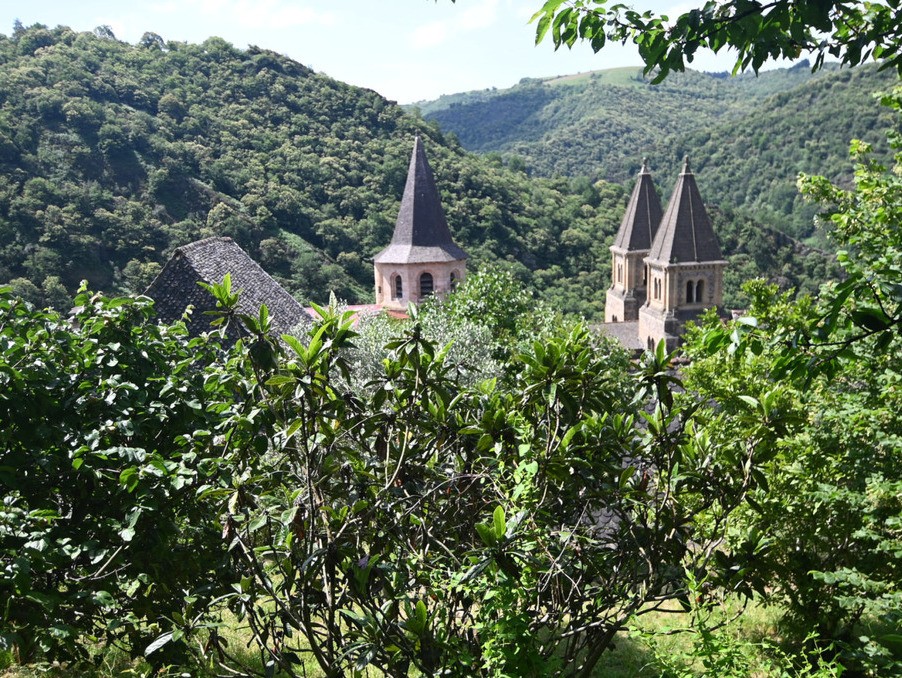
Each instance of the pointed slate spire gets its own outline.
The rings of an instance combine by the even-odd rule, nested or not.
[[[432,171],[428,163],[420,137],[416,135],[406,183],[394,232],[390,245],[374,257],[377,263],[398,263],[396,264],[453,261],[467,259],[466,253],[454,243],[444,214]]]
[[[655,189],[647,163],[647,158],[643,158],[643,163],[631,196],[622,222],[614,241],[614,246],[629,251],[649,250],[662,218],[662,210],[659,197]]]
[[[687,155],[684,160],[684,165],[659,228],[652,244],[648,259],[666,263],[722,261],[723,257],[718,240],[714,232],[689,165],[689,159]]]

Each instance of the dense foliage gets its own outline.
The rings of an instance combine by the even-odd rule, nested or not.
[[[134,47],[117,41],[104,31],[97,35],[33,26],[0,41],[0,281],[11,281],[17,292],[40,303],[61,302],[84,278],[97,289],[142,291],[175,247],[209,235],[230,235],[280,281],[301,298],[324,302],[331,290],[350,302],[371,301],[371,256],[390,241],[415,132],[427,137],[427,151],[441,188],[451,228],[475,264],[507,260],[523,282],[534,282],[565,310],[593,313],[592,300],[604,284],[605,244],[620,218],[623,196],[619,188],[603,196],[590,184],[573,186],[567,181],[531,181],[524,175],[465,153],[436,129],[372,92],[344,85],[281,56],[254,48],[244,52],[215,37],[200,45],[166,42],[151,34]],[[596,241],[601,255],[582,256]]]
[[[212,287],[223,324],[242,322],[247,337],[226,353],[208,339],[187,341],[182,329],[148,326],[146,302],[80,294],[73,321],[33,308],[3,292],[3,406],[18,425],[4,434],[2,580],[10,603],[0,618],[0,638],[20,656],[83,661],[94,648],[117,642],[157,663],[192,661],[254,672],[220,628],[226,618],[243,625],[260,657],[260,673],[304,674],[308,655],[330,676],[373,665],[392,673],[519,675],[541,672],[588,676],[634,617],[681,600],[704,641],[699,659],[716,675],[741,675],[741,646],[721,656],[705,612],[724,593],[758,594],[786,607],[797,628],[818,643],[842,642],[842,662],[866,673],[898,669],[899,435],[895,413],[899,376],[894,354],[899,318],[898,175],[864,164],[854,194],[812,179],[812,192],[837,204],[836,232],[851,249],[842,258],[849,277],[815,305],[752,287],[755,316],[698,331],[688,349],[695,359],[683,389],[661,348],[633,366],[619,349],[559,320],[530,344],[529,301],[500,274],[476,276],[459,290],[463,300],[493,296],[476,316],[454,299],[424,312],[479,326],[484,346],[497,348],[498,377],[473,381],[464,363],[487,350],[457,356],[425,339],[418,319],[387,343],[380,367],[363,380],[351,373],[355,338],[351,317],[326,312],[309,337],[271,337],[267,313],[238,317],[228,279]],[[855,623],[867,624],[869,637],[850,635]]]
[[[713,316],[686,338],[692,364],[677,374],[661,347],[636,361],[583,327],[543,313],[507,271],[475,275],[443,304],[429,304],[387,341],[377,362],[373,343],[358,345],[352,317],[326,308],[309,336],[272,336],[265,306],[254,316],[238,314],[229,277],[208,288],[218,302],[217,327],[242,323],[245,339],[224,350],[213,335],[188,340],[183,325],[155,326],[147,299],[112,299],[81,289],[69,316],[36,309],[6,288],[0,289],[0,485],[0,650],[20,660],[60,660],[71,673],[113,643],[177,671],[307,675],[306,658],[336,677],[372,666],[392,675],[590,675],[629,620],[678,600],[698,641],[687,666],[680,656],[656,656],[660,671],[677,675],[746,676],[745,645],[727,642],[712,625],[712,610],[726,594],[758,597],[785,610],[792,657],[776,652],[767,669],[778,675],[894,675],[902,672],[902,432],[899,420],[902,293],[902,138],[891,132],[895,163],[889,170],[873,160],[867,143],[853,143],[854,188],[837,187],[823,177],[801,177],[802,191],[827,209],[845,279],[823,286],[817,299],[793,297],[759,281],[747,285],[751,314],[725,325]],[[251,666],[223,629],[240,624],[261,662]],[[436,345],[425,337],[460,338],[471,327],[476,351]],[[483,374],[466,363],[491,353]],[[901,88],[885,99],[899,114]],[[46,294],[61,295],[60,280],[49,281]],[[142,48],[159,49],[161,41],[147,35]],[[40,39],[42,28],[18,34]]]
[[[812,235],[815,210],[800,199],[794,183],[799,172],[824,174],[833,181],[848,182],[853,170],[845,152],[850,138],[864,139],[885,150],[882,134],[891,117],[873,102],[874,93],[892,86],[893,76],[870,66],[852,70],[829,67],[813,75],[805,62],[792,68],[736,77],[687,71],[654,85],[643,78],[639,68],[602,71],[564,78],[526,81],[510,89],[453,95],[419,105],[427,118],[456,134],[465,148],[487,153],[498,152],[509,162],[539,176],[582,175],[620,182],[630,179],[645,155],[665,196],[685,154],[691,155],[706,201],[730,209],[798,239]]]
[[[745,429],[742,414],[750,409],[769,417],[778,412],[792,423],[780,433],[780,444],[762,470],[766,478],[730,534],[730,545],[746,564],[746,584],[786,608],[791,628],[817,631],[817,638],[841,641],[848,664],[860,670],[894,676],[902,670],[902,592],[899,587],[902,565],[902,430],[898,414],[902,370],[898,361],[902,315],[902,244],[899,226],[902,204],[902,156],[898,135],[890,138],[898,153],[890,171],[872,159],[868,145],[852,144],[856,166],[854,191],[834,186],[821,177],[802,177],[804,194],[830,208],[829,218],[841,247],[838,258],[847,276],[843,282],[823,287],[819,301],[794,301],[759,283],[750,286],[754,301],[749,316],[730,328],[713,325],[691,345],[692,365],[686,386],[718,403],[718,409],[733,414],[717,434],[728,438]],[[886,100],[898,111],[902,102],[899,88]]]
[[[629,620],[684,595],[683,574],[709,568],[725,521],[757,482],[750,470],[770,437],[754,429],[749,437],[714,444],[691,423],[698,403],[676,402],[670,390],[677,384],[661,351],[633,373],[622,349],[593,337],[583,326],[558,326],[530,345],[521,322],[516,292],[483,318],[488,335],[521,344],[524,351],[504,357],[504,377],[469,384],[438,348],[424,339],[418,322],[389,343],[380,374],[361,387],[350,373],[351,319],[326,312],[310,337],[271,337],[265,308],[257,317],[235,316],[228,279],[212,287],[225,323],[242,322],[249,335],[228,354],[209,341],[186,341],[179,330],[146,325],[146,302],[81,295],[76,325],[4,295],[4,406],[21,425],[4,432],[3,586],[11,597],[0,623],[4,641],[26,659],[39,648],[47,658],[76,660],[89,651],[81,632],[107,643],[125,635],[128,647],[158,661],[173,660],[188,640],[199,640],[202,660],[241,668],[214,621],[226,608],[248,626],[264,665],[291,674],[308,652],[329,676],[373,664],[391,672],[522,674],[542,670],[587,676]],[[71,387],[57,387],[48,404],[45,389],[66,374]],[[54,422],[55,437],[35,423],[43,416]],[[475,277],[470,295],[494,284]]]
[[[556,48],[585,40],[597,53],[609,42],[634,42],[646,67],[646,73],[658,68],[657,80],[662,80],[673,71],[683,71],[699,49],[709,49],[716,53],[725,48],[734,49],[738,55],[733,72],[750,69],[757,73],[761,66],[772,59],[796,59],[806,54],[815,56],[815,68],[822,66],[826,57],[834,57],[843,64],[854,66],[869,60],[880,60],[902,73],[902,31],[899,20],[899,3],[894,0],[886,3],[771,0],[765,3],[755,0],[708,0],[698,7],[680,8],[681,13],[672,17],[618,3],[608,5],[608,0],[546,0],[532,18],[536,25],[536,43],[550,34]]]
[[[141,292],[177,246],[209,235],[230,235],[269,272],[300,298],[323,303],[331,290],[348,302],[370,302],[372,285],[371,257],[389,242],[405,178],[412,137],[417,131],[425,137],[454,237],[470,254],[472,267],[498,262],[560,311],[599,318],[609,277],[609,243],[620,221],[631,178],[622,173],[627,185],[585,179],[536,179],[497,157],[473,157],[423,119],[409,115],[374,93],[338,83],[284,57],[254,47],[244,52],[215,37],[198,46],[165,41],[150,33],[135,47],[117,41],[106,31],[90,34],[34,26],[0,39],[0,279],[10,282],[18,294],[36,303],[62,306],[83,278],[96,290]],[[743,259],[742,268],[785,282],[785,270],[804,271],[791,247],[784,261],[768,263],[763,256]],[[777,235],[764,229],[756,237],[763,247],[739,237],[736,250],[778,250]],[[738,285],[728,288],[727,304],[743,305]],[[664,171],[658,173],[665,196],[670,184]],[[816,285],[819,279],[800,276],[802,286]],[[719,185],[704,193],[715,204]]]
[[[218,357],[216,343],[187,338],[183,327],[166,328],[153,325],[149,300],[113,300],[81,291],[71,318],[35,310],[5,288],[0,293],[0,469],[0,649],[14,647],[22,662],[37,658],[84,659],[91,650],[91,639],[143,649],[151,632],[187,611],[204,609],[216,588],[226,556],[219,523],[201,494],[206,483],[217,482],[216,465],[192,441],[210,439],[219,419],[216,408],[228,391],[223,381],[207,379],[203,370]]]

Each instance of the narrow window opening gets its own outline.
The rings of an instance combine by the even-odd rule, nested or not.
[[[686,302],[691,304],[694,300],[694,284],[691,280],[686,283]]]
[[[426,272],[420,275],[420,296],[423,297],[431,295],[434,289],[434,284],[433,277],[430,273]]]
[[[704,282],[703,280],[699,280],[696,285],[695,294],[695,299],[696,303],[703,303],[703,296]]]
[[[458,283],[458,276],[457,272],[453,271],[450,273],[449,286],[450,290],[453,291],[457,289]]]
[[[394,298],[399,299],[403,298],[403,286],[402,279],[400,275],[396,275],[394,279]]]

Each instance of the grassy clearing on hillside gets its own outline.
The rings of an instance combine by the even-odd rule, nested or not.
[[[639,87],[647,84],[642,75],[642,68],[634,66],[598,70],[550,78],[544,81],[547,85],[558,86],[566,86],[583,85],[592,82],[596,84]]]

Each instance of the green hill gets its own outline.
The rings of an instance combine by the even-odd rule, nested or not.
[[[61,303],[83,278],[96,290],[141,292],[177,246],[210,235],[230,235],[302,301],[324,301],[331,290],[352,303],[372,300],[372,256],[389,241],[402,192],[413,136],[422,135],[441,190],[450,226],[476,267],[489,263],[505,264],[530,288],[562,310],[598,317],[609,280],[609,244],[621,217],[630,183],[533,177],[495,156],[482,157],[466,152],[453,137],[373,92],[339,83],[278,54],[256,48],[239,50],[217,37],[196,45],[166,41],[149,33],[136,46],[117,41],[106,29],[87,34],[37,25],[0,38],[0,284],[11,281],[17,291],[39,303]],[[755,272],[804,286],[823,278],[824,255],[777,244],[781,236],[725,212],[716,220],[732,256],[743,257],[737,270]],[[524,94],[582,87],[566,79],[555,84],[520,88]],[[737,276],[728,286],[728,302],[739,303]],[[814,256],[809,266],[799,259]],[[637,81],[635,91],[648,89]]]
[[[824,174],[840,182],[852,174],[847,151],[850,138],[861,138],[880,144],[891,116],[874,104],[873,93],[892,87],[895,75],[879,72],[875,66],[840,70],[833,65],[813,75],[805,63],[790,68],[731,78],[724,74],[688,72],[671,76],[659,86],[644,80],[639,69],[618,69],[543,80],[524,81],[510,89],[452,95],[418,105],[423,114],[457,136],[465,148],[481,152],[500,152],[506,160],[538,176],[586,176],[621,182],[633,175],[643,156],[649,156],[657,178],[665,184],[677,173],[683,154],[689,154],[704,186],[706,200],[732,207],[794,237],[806,238],[812,233],[813,208],[803,205],[796,195],[795,182],[798,172]]]

